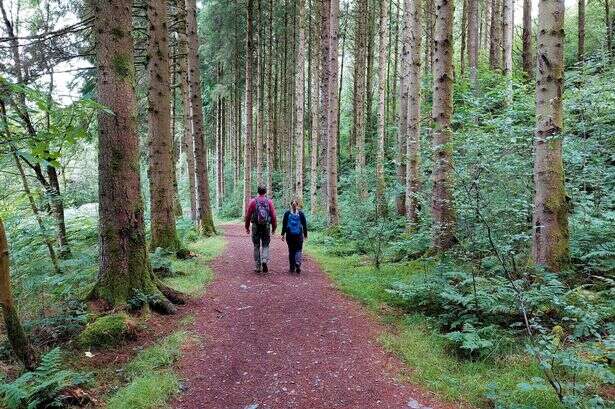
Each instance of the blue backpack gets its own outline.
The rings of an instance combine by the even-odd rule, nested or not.
[[[301,221],[300,215],[301,214],[297,213],[296,214],[291,212],[290,214],[289,212],[288,223],[288,227],[287,227],[289,235],[301,235],[303,232],[303,227]]]

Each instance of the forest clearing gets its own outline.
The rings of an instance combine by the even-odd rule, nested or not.
[[[615,14],[609,0],[0,0],[0,407],[9,409],[66,408],[152,409],[159,408],[266,409],[485,408],[510,409],[615,408]]]

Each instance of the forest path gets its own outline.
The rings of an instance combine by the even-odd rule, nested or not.
[[[180,372],[185,381],[185,392],[173,402],[173,408],[226,409],[307,408],[311,409],[434,408],[451,408],[456,406],[439,402],[433,395],[418,387],[399,382],[399,372],[405,368],[400,361],[379,346],[376,336],[384,330],[360,305],[339,293],[313,261],[306,257],[301,275],[288,273],[286,244],[277,235],[272,238],[270,272],[264,276],[253,273],[252,244],[241,225],[224,226],[227,243],[224,253],[212,262],[215,279],[204,296],[193,305],[195,319],[193,331],[202,337],[201,342],[189,348],[179,363]]]

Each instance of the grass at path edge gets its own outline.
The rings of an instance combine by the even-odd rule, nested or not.
[[[181,320],[179,329],[161,340],[138,353],[134,358],[125,365],[123,371],[128,380],[127,384],[116,391],[107,402],[107,409],[151,409],[165,407],[166,403],[180,391],[180,380],[173,367],[175,363],[181,356],[183,347],[190,342],[198,342],[196,336],[186,331],[185,327],[193,321],[193,316],[187,316]],[[192,297],[197,297],[203,294],[207,286],[213,279],[214,275],[208,263],[222,252],[226,244],[219,230],[218,235],[207,238],[201,238],[186,244],[187,249],[195,253],[196,257],[185,260],[172,259],[171,264],[174,271],[182,271],[181,275],[165,279],[166,284]]]
[[[473,361],[457,359],[450,354],[447,340],[430,323],[429,318],[419,314],[406,315],[395,309],[395,303],[386,290],[392,282],[404,280],[414,274],[429,274],[433,266],[424,261],[385,264],[377,272],[359,256],[339,256],[328,254],[320,233],[314,232],[306,245],[306,252],[313,257],[341,291],[361,302],[392,330],[383,332],[379,339],[384,348],[398,356],[412,370],[402,375],[412,382],[422,385],[438,394],[441,398],[453,402],[466,402],[477,407],[489,408],[494,406],[484,395],[493,390],[503,402],[512,405],[505,407],[552,409],[562,409],[561,405],[551,390],[521,391],[517,385],[541,374],[539,368],[523,353],[512,354],[491,360]]]

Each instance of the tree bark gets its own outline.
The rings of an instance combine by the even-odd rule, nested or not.
[[[273,79],[273,74],[274,68],[273,63],[274,59],[273,48],[273,9],[273,0],[269,0],[269,12],[268,35],[268,52],[269,64],[266,65],[268,90],[267,89],[268,111],[269,118],[268,123],[268,132],[266,140],[267,160],[267,190],[269,195],[273,196],[274,149],[274,137],[276,130],[274,101],[275,97]]]
[[[418,196],[420,185],[419,165],[420,161],[420,128],[421,74],[421,41],[422,37],[421,26],[421,7],[419,2],[415,0],[404,0],[405,15],[404,20],[408,27],[409,38],[408,43],[409,54],[408,58],[410,64],[407,82],[409,96],[408,96],[406,128],[406,162],[405,191],[406,215],[412,226],[417,226],[419,219],[419,209]]]
[[[557,0],[544,0],[539,3],[537,49],[536,110],[536,129],[534,143],[535,156],[534,161],[534,181],[535,187],[533,225],[533,261],[551,271],[558,272],[569,263],[568,209],[564,181],[564,172],[562,156],[562,137],[561,133],[563,122],[562,102],[564,65],[563,52],[564,30],[564,2]]]
[[[305,76],[304,72],[305,58],[305,4],[304,0],[298,0],[297,4],[298,10],[297,26],[298,30],[298,42],[296,60],[296,64],[297,72],[295,78],[295,99],[294,103],[295,109],[295,119],[296,123],[295,132],[295,197],[302,206],[303,201],[304,179],[303,169],[304,155],[304,90]]]
[[[192,115],[192,123],[194,135],[194,148],[197,196],[197,209],[198,229],[200,233],[207,236],[215,234],[215,230],[211,208],[211,203],[209,195],[208,164],[207,160],[208,152],[205,146],[204,136],[203,121],[200,66],[198,54],[199,42],[197,30],[196,11],[196,0],[186,0],[186,30],[188,42],[188,71],[190,99],[190,103]]]
[[[468,34],[468,63],[470,74],[470,81],[473,89],[476,90],[477,86],[478,55],[479,46],[478,17],[478,0],[467,0],[468,11],[467,16],[468,22],[468,26],[467,30]]]
[[[436,251],[445,251],[452,247],[456,241],[455,236],[456,219],[455,214],[453,196],[452,165],[452,149],[451,145],[453,134],[451,126],[451,121],[453,109],[452,101],[453,87],[453,64],[452,60],[453,52],[453,26],[454,4],[449,0],[436,0],[436,21],[434,37],[434,68],[432,117],[435,126],[433,134],[434,167],[433,171],[432,216],[434,230],[433,241],[433,246]]]
[[[311,112],[311,116],[310,171],[310,214],[315,215],[318,210],[318,182],[319,172],[318,165],[319,151],[318,147],[319,135],[319,89],[321,72],[319,59],[321,58],[320,53],[319,19],[318,6],[319,0],[311,0],[312,9],[310,14],[315,15],[312,32],[314,33],[312,40],[312,76],[310,80],[312,83],[311,104],[312,108]]]
[[[0,303],[4,319],[7,337],[16,356],[22,363],[27,370],[33,370],[36,366],[36,360],[34,352],[20,322],[14,302],[11,289],[10,272],[10,261],[8,245],[5,231],[2,219],[0,219]]]
[[[357,182],[357,187],[359,194],[366,193],[367,187],[363,176],[365,165],[365,129],[366,117],[365,113],[366,95],[366,74],[367,55],[366,51],[367,45],[368,7],[368,0],[359,0],[356,2],[355,45],[354,52],[355,56],[353,98],[353,135],[355,142],[356,149],[355,158],[355,166]]]
[[[384,216],[387,212],[387,203],[385,194],[386,184],[384,174],[385,146],[385,100],[387,69],[387,60],[386,62],[388,43],[388,21],[387,4],[386,0],[380,0],[379,35],[378,82],[378,122],[377,126],[378,142],[378,146],[376,162],[376,202],[379,216]]]
[[[467,42],[468,22],[467,24],[468,16],[468,0],[463,0],[462,7],[461,35],[460,58],[460,71],[461,77],[464,77],[465,70]]]
[[[244,185],[243,198],[244,214],[251,197],[252,173],[252,161],[253,105],[253,55],[254,51],[253,38],[253,0],[247,0],[247,17],[246,50],[245,80],[246,108],[246,126],[244,150]]]
[[[585,0],[578,0],[578,35],[577,56],[577,60],[581,62],[584,58],[585,48]]]
[[[506,95],[506,101],[510,106],[513,101],[512,73],[513,67],[512,52],[513,42],[514,22],[513,18],[514,6],[514,0],[503,0],[503,59],[503,72],[506,79],[507,88]]]
[[[606,35],[606,44],[607,54],[611,55],[610,54],[612,50],[612,27],[613,27],[610,15],[610,5],[609,0],[604,0],[605,8],[605,13]]]
[[[175,309],[158,289],[152,274],[147,251],[144,222],[144,210],[140,187],[139,142],[136,120],[135,73],[133,55],[134,51],[132,33],[132,2],[125,0],[113,0],[106,2],[90,2],[93,12],[96,43],[98,74],[97,94],[99,102],[112,112],[101,111],[98,116],[99,140],[99,208],[100,262],[97,282],[91,294],[91,298],[101,298],[113,306],[123,306],[139,291],[149,296],[152,308],[164,313],[174,313]]]
[[[501,69],[501,63],[502,37],[502,30],[501,17],[502,7],[501,0],[491,0],[491,13],[490,36],[490,45],[489,62],[491,70],[497,70]]]
[[[532,18],[531,14],[532,6],[532,0],[523,0],[523,20],[522,43],[522,59],[523,71],[528,79],[533,77],[533,64],[532,39]]]
[[[165,0],[149,0],[147,7],[149,26],[148,65],[149,79],[148,100],[149,168],[151,241],[150,245],[151,249],[161,248],[176,251],[179,247],[179,242],[176,231],[175,220],[174,188],[173,184],[174,174],[173,139],[171,133],[170,74],[167,17],[167,8]]]
[[[330,72],[328,76],[329,80],[329,90],[330,95],[328,124],[329,123],[327,150],[327,203],[328,225],[333,227],[339,223],[339,218],[337,192],[338,162],[338,136],[337,131],[339,103],[338,92],[339,71],[338,60],[339,16],[339,0],[329,0],[325,2],[330,3],[330,48],[329,52],[330,64],[328,68]]]
[[[180,56],[178,77],[180,78],[181,95],[182,99],[183,119],[182,149],[184,152],[186,160],[186,170],[188,177],[188,185],[190,204],[190,213],[192,222],[197,222],[198,218],[198,208],[196,194],[196,172],[194,152],[194,132],[192,122],[192,118],[188,72],[188,42],[186,28],[186,12],[184,0],[177,1],[178,47],[178,52]]]

